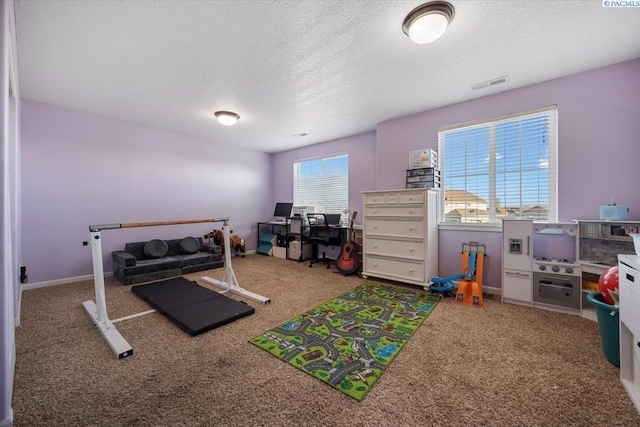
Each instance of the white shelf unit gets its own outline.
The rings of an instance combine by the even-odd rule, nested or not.
[[[437,276],[437,250],[438,240],[437,219],[437,191],[426,189],[403,189],[399,190],[371,191],[362,192],[363,220],[362,246],[363,260],[363,277],[376,277],[426,287],[432,277]]]
[[[595,307],[587,301],[587,294],[594,292],[594,290],[582,287],[581,293],[582,291],[581,308],[581,316],[590,320],[597,322],[597,315]],[[583,261],[579,261],[582,266],[583,279],[584,281],[585,273],[592,274],[599,276],[609,267],[601,266],[603,265],[592,264],[588,262]]]
[[[640,226],[640,222],[636,221],[579,220],[575,220],[578,230],[576,237],[576,259],[582,265],[583,281],[591,277],[593,281],[609,268],[615,265],[616,259],[633,252],[632,238],[628,236],[611,234],[611,226],[630,227],[636,231]],[[582,288],[581,316],[597,322],[596,308],[587,301],[587,294],[595,290]]]
[[[620,379],[636,408],[640,413],[640,257],[633,255],[619,255],[619,292],[620,302],[619,309],[620,331]]]

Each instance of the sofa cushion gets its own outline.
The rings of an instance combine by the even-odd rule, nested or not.
[[[136,262],[136,257],[129,253],[124,251],[113,251],[112,254],[112,259],[114,268],[135,266]]]
[[[186,237],[180,241],[179,246],[180,251],[184,254],[193,254],[197,253],[200,249],[201,244],[196,238],[192,237]]]
[[[168,252],[166,256],[170,256],[185,255],[180,248],[180,244],[183,239],[181,238],[179,239],[172,239],[166,240],[167,243],[169,248]],[[195,238],[198,242],[200,246],[200,251],[201,249],[203,244],[202,242],[202,238],[199,238],[195,237]]]
[[[173,268],[175,269],[162,270],[155,272],[139,274],[133,274],[120,277],[114,274],[115,277],[124,285],[128,285],[142,283],[146,282],[155,281],[162,279],[179,276],[183,274],[180,268]]]
[[[145,255],[149,258],[158,258],[162,257],[166,254],[168,250],[168,246],[166,242],[162,240],[158,239],[154,239],[146,243],[144,247],[144,251]]]
[[[181,255],[176,255],[172,257],[180,261],[180,265],[181,267],[200,264],[209,263],[218,260],[219,256],[205,252],[201,252],[201,253]]]
[[[124,276],[153,273],[165,270],[173,269],[181,267],[181,261],[172,257],[165,257],[157,259],[138,260],[135,266],[124,268]]]
[[[126,243],[125,246],[124,251],[134,256],[137,260],[147,259],[147,258],[144,252],[144,246],[148,243],[145,241],[143,242],[134,242]]]

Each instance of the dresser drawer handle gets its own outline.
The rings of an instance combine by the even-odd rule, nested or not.
[[[413,246],[412,248],[411,246],[409,249],[409,252],[413,252],[414,250]]]
[[[376,214],[377,214],[378,211],[377,210],[373,210],[373,213]]]
[[[374,225],[373,228],[376,229],[379,227],[376,225]]]
[[[415,228],[411,227],[410,226],[409,231],[413,231],[414,229]]]
[[[409,210],[409,214],[412,214],[413,212],[413,210]]]
[[[411,267],[409,270],[410,273],[413,273],[414,271],[413,267],[412,269]]]
[[[376,267],[379,265],[376,263],[374,263],[374,266]]]
[[[373,248],[377,248],[378,246],[379,245],[375,244],[374,243]]]

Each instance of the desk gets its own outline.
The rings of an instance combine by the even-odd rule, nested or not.
[[[257,222],[258,231],[257,236],[257,247],[260,246],[260,238],[265,233],[269,233],[284,236],[295,236],[294,240],[299,241],[302,246],[311,244],[308,240],[310,229],[309,225],[303,225],[300,233],[291,233],[290,220],[285,221],[287,222]],[[346,240],[346,233],[348,232],[348,228],[338,225],[329,226],[332,230],[337,229],[341,230],[336,237],[332,237],[329,242],[329,246],[335,246],[340,247],[342,243]],[[313,257],[317,257],[317,253],[315,249],[316,243],[313,244],[314,250]]]

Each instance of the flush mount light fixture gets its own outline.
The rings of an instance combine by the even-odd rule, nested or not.
[[[241,117],[237,114],[232,112],[226,111],[218,111],[214,113],[215,116],[221,124],[226,126],[230,126],[234,125],[239,119]]]
[[[455,12],[454,8],[449,2],[435,1],[419,6],[410,12],[405,19],[403,23],[403,30],[409,37],[412,41],[418,44],[426,44],[434,41],[441,37],[453,19]]]

